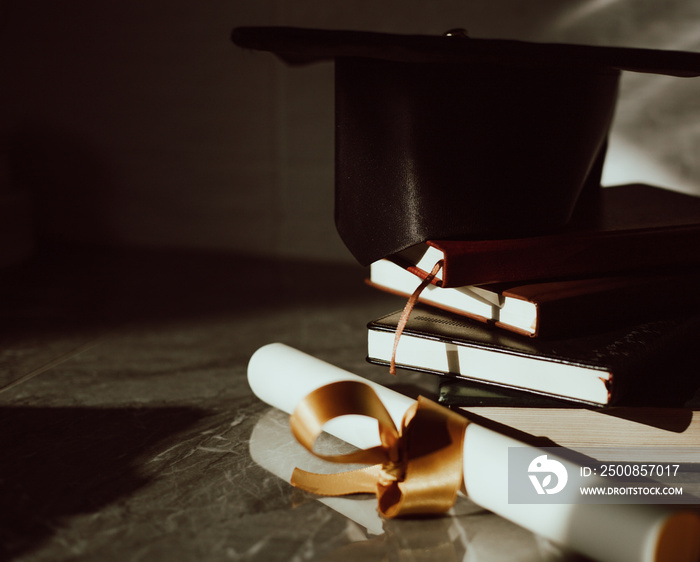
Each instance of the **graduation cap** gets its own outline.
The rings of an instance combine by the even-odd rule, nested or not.
[[[566,226],[584,192],[598,190],[622,70],[685,77],[700,76],[700,53],[468,38],[458,30],[440,36],[412,35],[274,27],[244,27],[233,30],[232,41],[241,47],[272,52],[290,65],[335,60],[336,147],[335,160],[335,220],[340,237],[363,266],[430,239],[476,239],[530,236]]]

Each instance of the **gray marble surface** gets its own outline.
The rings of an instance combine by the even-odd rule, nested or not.
[[[411,395],[435,391],[432,378],[415,374],[394,378],[382,369],[365,363],[365,322],[401,306],[400,300],[365,287],[362,267],[265,261],[233,256],[71,251],[53,251],[26,265],[0,271],[4,305],[0,322],[0,559],[33,561],[82,560],[300,560],[463,560],[467,561],[554,560],[569,558],[553,545],[461,498],[448,518],[384,521],[377,515],[372,498],[320,499],[291,487],[286,480],[295,464],[313,462],[290,435],[285,415],[256,400],[246,384],[246,364],[253,351],[265,344],[278,340]]]

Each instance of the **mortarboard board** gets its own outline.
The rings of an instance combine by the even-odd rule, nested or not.
[[[700,76],[700,53],[468,38],[460,32],[437,36],[272,27],[244,27],[233,30],[232,41],[241,47],[272,52],[291,65],[335,60],[336,147],[335,216],[338,233],[357,261],[365,265],[430,239],[472,239],[529,236],[566,226],[584,190],[598,188],[622,70],[687,77]]]

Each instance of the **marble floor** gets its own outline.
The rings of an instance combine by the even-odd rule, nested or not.
[[[307,454],[291,439],[286,416],[259,401],[247,387],[246,366],[255,349],[277,340],[411,395],[435,391],[431,377],[414,374],[397,379],[365,361],[365,322],[401,306],[401,301],[368,288],[363,282],[367,271],[357,266],[252,259],[239,256],[65,249],[45,252],[30,263],[0,271],[3,302],[0,318],[0,559],[26,561],[103,560],[280,560],[556,560],[570,557],[549,543],[461,498],[450,518],[381,521],[372,499],[321,500],[291,487],[284,478],[290,467]]]

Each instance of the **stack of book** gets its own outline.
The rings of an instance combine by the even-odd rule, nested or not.
[[[700,198],[646,185],[628,185],[600,189],[599,200],[579,211],[565,231],[533,237],[497,240],[431,241],[371,264],[369,285],[404,297],[396,302],[400,307],[440,260],[442,269],[422,291],[396,344],[396,334],[403,308],[368,323],[368,360],[373,363],[426,372],[440,376],[440,402],[532,434],[545,434],[564,446],[608,443],[635,439],[648,444],[649,432],[632,430],[654,425],[660,433],[654,437],[659,443],[689,443],[700,434],[693,425],[694,395],[700,381],[700,373],[693,362],[700,335]]]

